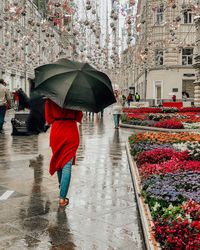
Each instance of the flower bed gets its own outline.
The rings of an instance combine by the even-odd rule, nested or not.
[[[200,107],[191,107],[175,108],[160,108],[154,107],[151,107],[147,108],[123,108],[123,112],[126,113],[171,113],[182,112],[180,113],[189,112],[200,113]]]
[[[161,113],[162,111],[162,109],[158,108],[123,108],[123,112],[126,113],[134,113],[132,114],[137,113]]]
[[[155,237],[160,244],[162,249],[177,249],[200,250],[200,160],[200,134],[181,132],[183,133],[141,133],[130,136],[129,141],[132,155],[136,162],[141,179],[142,190],[142,194],[150,209],[153,220],[153,226]]]
[[[185,132],[168,134],[168,133],[161,132],[159,133],[141,133],[132,135],[129,139],[130,143],[130,145],[134,144],[137,142],[142,143],[146,143],[148,142],[149,144],[154,143],[160,144],[167,143],[171,144],[172,143],[195,142],[193,141],[195,141],[200,143],[200,134]],[[171,145],[172,147],[174,146],[172,145]]]
[[[122,117],[122,123],[132,125],[147,126],[152,127],[172,129],[196,129],[200,128],[200,108],[183,108],[179,109],[175,108],[131,108],[129,109],[127,108],[123,110],[124,113]]]

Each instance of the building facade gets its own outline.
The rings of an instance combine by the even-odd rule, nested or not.
[[[118,77],[120,83],[120,87],[124,95],[125,93],[126,97],[130,92],[133,94],[135,93],[134,78],[134,56],[135,48],[133,45],[129,45],[127,49],[123,51],[122,55],[121,53],[120,68],[120,74],[119,79]]]
[[[0,53],[1,57],[0,64],[0,78],[4,79],[8,85],[9,89],[13,91],[17,88],[22,88],[28,95],[30,92],[30,79],[34,78],[34,68],[43,64],[52,62],[61,57],[66,56],[70,57],[72,53],[72,49],[67,44],[65,33],[60,31],[60,26],[53,24],[52,26],[52,21],[44,13],[44,9],[39,8],[43,1],[22,0],[19,1],[13,0],[8,1],[4,0],[0,2]]]
[[[155,0],[139,0],[137,14],[136,27],[138,34],[135,45],[134,60],[134,68],[133,72],[134,76],[134,82],[136,91],[145,99],[154,99],[156,104],[162,99],[170,99],[173,94],[177,95],[177,99],[182,99],[182,95],[185,91],[190,98],[194,98],[194,91],[195,71],[192,66],[194,61],[195,36],[196,30],[195,31],[194,17],[196,13],[196,1],[182,0],[173,0],[169,1]]]

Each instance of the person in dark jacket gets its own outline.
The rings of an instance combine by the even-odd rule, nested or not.
[[[35,96],[37,97],[32,97],[29,101],[30,109],[30,113],[27,120],[27,128],[29,133],[34,134],[38,134],[42,132],[46,132],[46,131],[48,128],[49,127],[45,125],[45,97],[43,96]]]
[[[30,101],[30,99],[23,90],[24,89],[20,88],[17,90],[18,100],[18,110],[23,110],[27,108],[28,109],[30,109],[29,99]]]
[[[130,92],[127,98],[128,107],[129,105],[130,107],[130,103],[133,102],[133,96]]]
[[[30,99],[26,94],[21,88],[19,91],[20,101],[20,105],[19,103],[20,110],[22,110],[26,108],[30,110],[30,111],[27,118],[25,122],[26,129],[24,132],[20,131],[19,131],[18,127],[20,126],[15,118],[12,119],[11,122],[13,126],[13,131],[12,135],[27,135],[38,134],[42,132],[46,132],[47,131],[49,127],[45,123],[45,113],[44,109],[45,103],[45,98],[44,96],[40,96],[32,95]]]

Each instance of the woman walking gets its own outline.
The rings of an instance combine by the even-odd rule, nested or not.
[[[119,94],[117,93],[115,93],[116,102],[117,103],[113,104],[112,111],[113,109],[113,115],[115,127],[115,129],[118,129],[119,127],[120,118],[122,113],[122,106],[120,102]]]
[[[50,140],[50,145],[53,154],[51,159],[49,172],[52,175],[57,171],[58,180],[60,189],[59,202],[59,206],[63,207],[67,206],[69,202],[67,195],[70,183],[71,177],[71,168],[74,163],[75,165],[76,152],[78,148],[79,144],[79,134],[77,124],[77,122],[81,123],[83,115],[82,111],[78,111],[67,109],[62,108],[52,101],[47,99],[45,103],[45,117],[47,124],[51,125]]]

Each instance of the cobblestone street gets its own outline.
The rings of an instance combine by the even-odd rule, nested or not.
[[[96,115],[92,117],[84,117],[83,123],[80,127],[81,143],[77,155],[77,165],[73,167],[72,179],[69,194],[70,203],[66,210],[59,210],[58,205],[58,187],[56,174],[52,178],[48,172],[48,165],[51,155],[49,145],[49,133],[33,136],[17,137],[11,136],[11,126],[10,121],[11,115],[7,116],[7,121],[5,127],[5,133],[0,135],[0,243],[0,249],[70,249],[83,249],[88,250],[93,249],[108,250],[106,249],[139,250],[144,249],[140,230],[137,210],[131,178],[125,148],[125,141],[132,132],[127,129],[114,130],[111,114],[106,114],[102,119]]]

